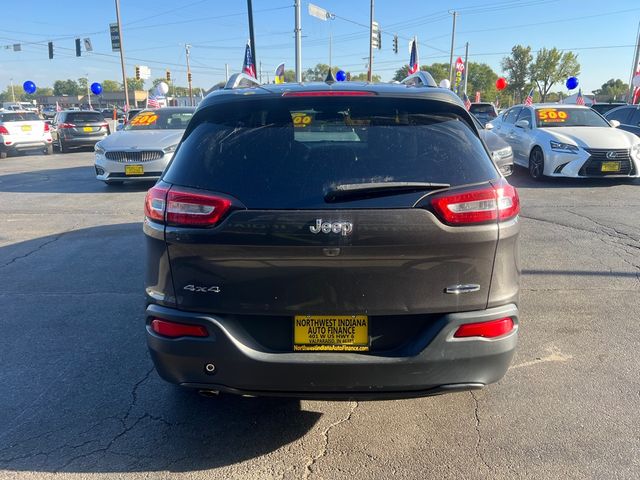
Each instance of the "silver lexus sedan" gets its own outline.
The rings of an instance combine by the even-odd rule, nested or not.
[[[137,114],[122,130],[114,133],[95,145],[95,164],[96,178],[110,185],[121,184],[125,181],[149,181],[158,179],[171,159],[182,136],[195,110],[195,107],[167,107],[158,109],[146,109]]]

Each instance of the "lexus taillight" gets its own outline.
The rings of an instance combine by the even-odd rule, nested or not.
[[[0,125],[0,134],[5,135],[9,135],[9,131],[7,129],[4,125]]]
[[[145,203],[145,215],[152,220],[174,226],[205,227],[215,226],[231,207],[231,200],[214,194],[204,193],[173,187],[169,190],[160,186],[156,186],[148,191]]]
[[[60,129],[64,129],[75,128],[76,126],[75,124],[69,123],[60,123],[57,128]]]
[[[502,336],[510,332],[514,329],[514,323],[512,318],[509,317],[485,322],[465,324],[459,326],[454,335],[455,338],[468,338],[472,337],[495,338]]]
[[[520,210],[519,199],[516,189],[502,178],[496,185],[490,185],[484,188],[467,190],[462,192],[436,195],[431,199],[431,203],[436,213],[443,222],[452,225],[460,225],[477,224],[507,220],[516,217]]]

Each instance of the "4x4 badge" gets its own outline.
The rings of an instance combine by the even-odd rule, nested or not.
[[[321,232],[326,234],[333,233],[340,234],[346,236],[350,234],[353,230],[353,224],[350,222],[324,222],[321,218],[316,220],[315,225],[311,225],[309,228],[312,233],[317,234]]]

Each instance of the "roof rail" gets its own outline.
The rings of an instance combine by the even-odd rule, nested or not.
[[[405,78],[399,83],[410,86],[423,87],[437,87],[437,85],[431,74],[425,71],[419,71]]]
[[[253,77],[244,73],[236,73],[231,76],[225,85],[224,89],[229,89],[246,88],[257,87],[261,85],[259,81]]]

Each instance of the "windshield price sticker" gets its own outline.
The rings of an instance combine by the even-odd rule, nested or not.
[[[547,108],[545,109],[540,109],[536,111],[538,119],[543,122],[556,123],[561,123],[566,121],[569,117],[567,110],[559,110],[555,108]]]
[[[311,124],[312,120],[311,116],[303,112],[292,112],[291,116],[292,116],[293,123],[295,128],[304,128]]]
[[[136,116],[131,120],[130,124],[136,126],[146,126],[155,124],[158,118],[157,114],[151,112],[143,113]]]

